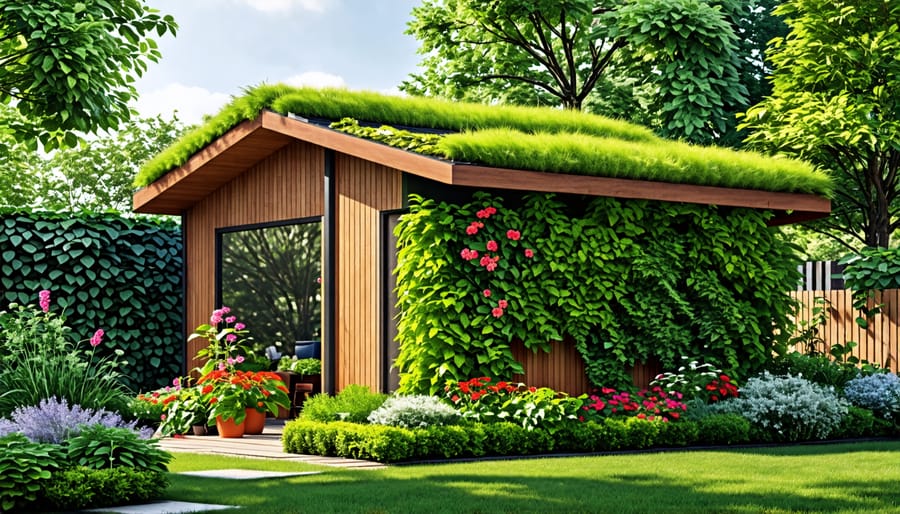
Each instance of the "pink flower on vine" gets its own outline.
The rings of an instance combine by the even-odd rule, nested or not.
[[[246,327],[245,324],[241,323],[237,323],[234,325],[234,329],[237,330],[242,330]]]
[[[491,206],[487,207],[487,208],[480,210],[476,213],[476,216],[481,219],[486,219],[497,212],[495,208]]]
[[[508,306],[508,302],[504,299],[502,299],[498,301],[498,307],[502,309],[506,309]]]
[[[478,252],[475,250],[471,250],[467,248],[466,248],[461,251],[461,256],[464,260],[469,261],[473,260],[477,258],[478,258]]]
[[[526,258],[532,258],[534,255],[534,251],[531,249],[525,249],[524,252],[524,254]]]
[[[490,289],[485,289],[483,292],[484,297],[488,298],[489,297],[490,297],[492,293]]]
[[[469,235],[473,235],[477,234],[479,229],[475,226],[471,225],[467,227],[466,232]]]
[[[48,290],[41,290],[39,293],[39,304],[43,312],[45,313],[49,312],[50,302],[50,296],[51,292]]]
[[[521,237],[520,231],[509,229],[506,234],[508,239],[515,241],[518,241]]]
[[[98,329],[90,339],[90,344],[92,347],[96,347],[100,345],[102,341],[104,335],[104,331],[102,329]]]
[[[492,309],[491,313],[494,317],[499,318],[503,316],[504,312],[503,308],[497,307]]]
[[[499,248],[497,242],[493,240],[489,240],[491,241],[488,241],[486,247],[488,251],[492,251],[496,252]]]
[[[496,262],[497,261],[492,261],[485,265],[485,269],[489,272],[490,272],[494,271],[497,267],[498,266]]]

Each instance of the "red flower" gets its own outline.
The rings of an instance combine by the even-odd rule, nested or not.
[[[510,229],[511,230],[508,230],[506,234],[508,239],[515,241],[517,241],[520,239],[521,235],[519,231]]]
[[[477,391],[472,393],[471,398],[473,401],[477,401],[484,393],[480,391]]]
[[[730,382],[730,378],[727,375],[723,374],[718,378],[724,382]]]
[[[485,289],[483,292],[484,297],[488,298],[489,297],[491,296],[491,290],[489,289]]]
[[[459,385],[461,392],[465,394],[468,394],[470,390],[468,382],[460,382]]]
[[[211,405],[216,403],[218,402],[218,398],[216,397],[212,397],[209,402]]]
[[[490,251],[497,251],[499,247],[498,246],[497,242],[493,240],[489,240],[486,245],[487,250]]]
[[[469,261],[470,261],[477,258],[478,257],[478,253],[476,250],[472,250],[468,248],[466,248],[461,251],[461,256],[464,260]]]
[[[526,258],[531,258],[535,255],[534,254],[533,250],[529,249],[525,249],[524,252],[524,254]]]
[[[473,235],[477,234],[479,230],[477,226],[473,224],[469,225],[466,229],[466,233],[469,235]]]
[[[496,261],[493,261],[485,265],[485,269],[489,272],[490,272],[494,271],[497,267],[497,265]]]
[[[504,312],[503,308],[497,307],[492,309],[491,313],[494,317],[499,318],[503,316]]]
[[[459,401],[460,397],[457,395],[455,394],[451,396],[451,401],[455,403]]]
[[[207,385],[205,386],[204,386],[201,392],[201,394],[205,395],[210,393],[213,389],[213,386],[211,385]]]
[[[498,307],[502,309],[506,309],[508,306],[508,302],[504,299],[502,299],[498,301]]]

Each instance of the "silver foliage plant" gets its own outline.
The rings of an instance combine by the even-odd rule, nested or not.
[[[900,416],[900,378],[895,374],[889,373],[858,377],[848,382],[844,389],[844,397],[856,406],[869,409],[886,419],[890,420]]]
[[[435,397],[426,395],[410,395],[406,396],[394,396],[387,399],[383,405],[371,413],[368,417],[369,423],[407,428],[424,428],[430,426],[452,425],[458,423],[460,415],[456,410]]]
[[[14,410],[9,419],[0,418],[0,437],[16,432],[21,433],[34,442],[59,444],[80,434],[84,427],[99,425],[109,428],[125,428],[137,431],[141,439],[150,439],[153,429],[138,429],[135,422],[125,422],[119,414],[100,409],[96,410],[83,408],[78,405],[69,406],[65,399],[59,400],[54,397],[42,401],[36,406],[20,407]]]
[[[839,426],[848,409],[848,403],[837,395],[832,387],[820,385],[809,381],[799,376],[775,376],[766,372],[748,380],[740,391],[740,397],[729,401],[731,410],[745,417],[754,424],[771,433],[776,440],[795,441],[825,439]]]

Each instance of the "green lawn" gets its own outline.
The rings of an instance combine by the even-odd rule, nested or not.
[[[349,471],[283,462],[177,454],[170,467],[173,472],[202,469],[242,468],[274,470],[324,470],[321,475],[242,482],[174,476],[166,497],[173,499],[247,506],[242,512],[288,513],[297,512],[426,512],[430,514],[458,512],[506,513],[537,512],[683,513],[900,512],[900,442],[796,446],[764,449],[654,453],[592,457],[531,459],[436,465],[397,466],[375,471]]]

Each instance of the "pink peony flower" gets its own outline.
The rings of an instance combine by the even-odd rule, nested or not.
[[[498,245],[496,241],[492,240],[491,240],[487,242],[487,246],[486,246],[488,251],[492,251],[496,252],[498,249]]]
[[[521,235],[519,231],[510,229],[511,230],[508,230],[506,234],[509,240],[517,241],[520,239]]]
[[[483,292],[484,297],[486,297],[486,298],[491,296],[491,290],[489,289],[485,289]]]
[[[242,330],[246,327],[245,324],[241,323],[237,323],[234,325],[234,329],[237,330]]]
[[[228,343],[232,343],[236,341],[237,339],[237,335],[231,333],[227,335],[226,336],[226,340]]]
[[[230,316],[226,318],[225,317],[225,322],[230,324],[235,322],[236,321],[236,317],[234,316]]]
[[[530,258],[531,258],[535,255],[534,254],[533,250],[529,249],[525,249],[524,252],[525,257]]]
[[[229,307],[225,306],[224,305],[221,309],[221,312],[223,315],[231,312],[231,310]]]
[[[496,307],[497,308],[493,308],[491,312],[494,317],[499,318],[503,316],[504,312],[502,308]]]
[[[477,234],[479,229],[475,226],[471,225],[467,227],[466,232],[469,235],[473,235]]]
[[[505,299],[501,299],[498,303],[499,308],[504,309],[505,309],[508,307],[508,303]]]

